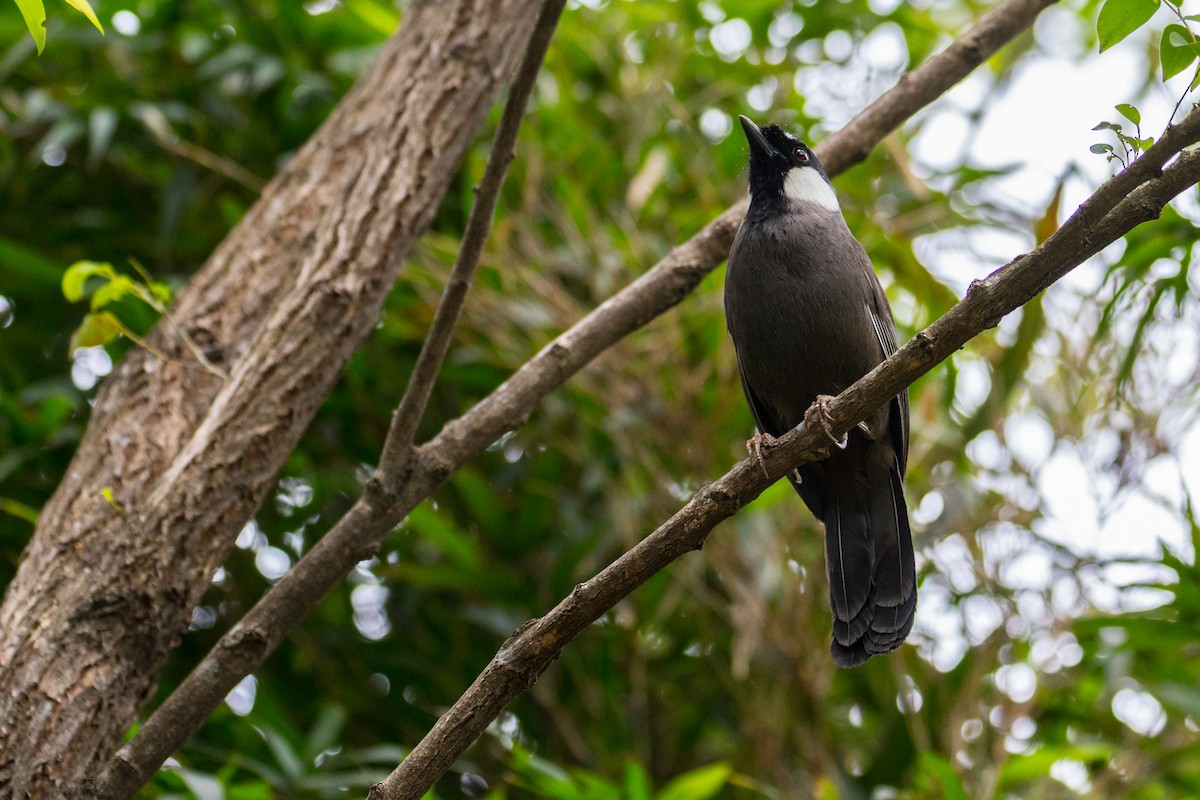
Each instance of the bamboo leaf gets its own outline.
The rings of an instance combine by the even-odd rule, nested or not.
[[[15,0],[17,6],[25,21],[27,27],[35,41],[38,53],[42,53],[44,49],[46,36],[45,27],[46,14],[42,0]]]
[[[70,5],[82,14],[103,34],[104,30],[87,0],[64,0]]]

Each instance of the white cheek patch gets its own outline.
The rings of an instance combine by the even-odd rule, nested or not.
[[[798,167],[790,170],[785,177],[784,186],[784,194],[794,200],[811,202],[833,211],[840,211],[840,207],[834,190],[814,168],[808,167]]]

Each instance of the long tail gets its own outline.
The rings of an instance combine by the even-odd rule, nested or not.
[[[826,555],[834,622],[834,635],[831,649],[835,662],[842,668],[858,666],[874,655],[891,652],[901,645],[913,626],[916,604],[915,558],[899,469],[891,468],[886,481],[877,481],[868,488],[866,498],[854,502],[842,496],[831,498],[825,509]]]

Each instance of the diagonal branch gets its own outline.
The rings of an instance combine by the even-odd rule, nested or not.
[[[426,337],[404,394],[395,412],[383,448],[376,479],[386,484],[394,484],[408,457],[439,370],[449,348],[451,336],[490,230],[497,200],[509,164],[512,160],[519,129],[528,101],[554,31],[566,0],[545,0],[541,8],[526,53],[515,77],[492,146],[492,150],[468,218],[458,254],[429,332]]]
[[[779,439],[765,456],[766,477],[757,459],[747,459],[699,492],[667,522],[590,580],[580,584],[546,616],[529,621],[510,637],[475,681],[388,778],[371,789],[369,800],[418,800],[513,699],[531,686],[570,640],[642,584],[681,555],[701,548],[712,528],[750,502],[775,481],[797,467],[826,456],[830,436],[821,426],[802,424]],[[1200,112],[1167,132],[1142,158],[1101,186],[1050,239],[1030,254],[1023,255],[972,286],[966,297],[879,366],[840,394],[828,407],[835,436],[844,433],[968,342],[1132,228],[1159,215],[1163,206],[1180,192],[1200,181],[1200,151],[1187,153],[1163,174],[1160,167],[1185,146],[1200,141]]]
[[[503,434],[523,423],[542,399],[614,343],[679,303],[725,258],[747,204],[741,200],[671,252],[637,280],[599,306],[535,355],[490,395],[419,448],[412,459],[395,459],[395,482],[370,481],[365,494],[266,595],[231,628],[110,763],[104,777],[105,785],[140,785],[200,727],[238,681],[258,667],[295,624],[360,561],[374,555],[383,536],[459,468]],[[927,60],[816,149],[832,177],[861,160],[885,135],[944,93],[1021,32],[1054,0],[1003,0],[942,52]]]

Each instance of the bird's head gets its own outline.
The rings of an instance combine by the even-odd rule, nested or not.
[[[745,116],[739,116],[740,120],[749,144],[750,156],[750,176],[749,180],[752,206],[759,204],[774,205],[788,200],[813,203],[828,210],[841,212],[838,201],[828,177],[814,153],[805,143],[776,125],[771,125],[761,128]]]

